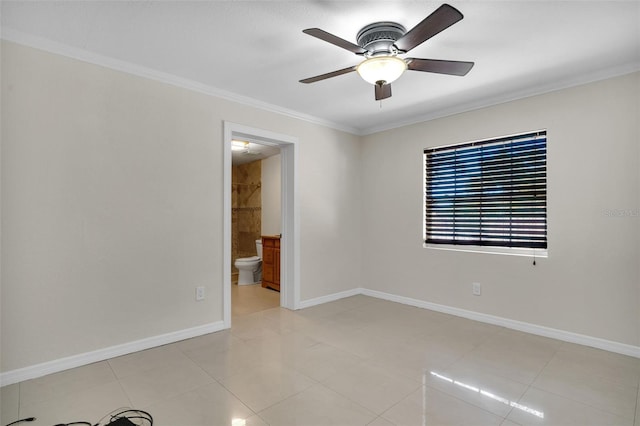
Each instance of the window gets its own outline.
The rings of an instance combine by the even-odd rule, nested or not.
[[[547,249],[546,144],[546,130],[512,136],[443,147],[424,149],[426,173],[425,208],[425,243],[431,245],[454,245],[540,249]]]

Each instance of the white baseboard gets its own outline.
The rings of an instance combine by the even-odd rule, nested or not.
[[[363,294],[362,290],[364,289],[360,288],[353,289],[337,293],[327,295],[315,298],[302,301],[298,304],[299,309],[302,309],[338,300],[343,298],[350,297],[356,295]]]
[[[462,309],[364,288],[357,288],[341,292],[301,301],[299,307],[302,309],[361,294],[372,297],[439,312],[546,337],[596,348],[633,357],[640,358],[640,347],[557,329]],[[222,330],[226,328],[223,321],[217,322],[147,338],[90,352],[59,359],[23,368],[0,373],[0,387],[92,363],[135,352]]]
[[[412,306],[431,310],[503,327],[563,341],[601,349],[612,352],[630,356],[640,358],[640,347],[590,336],[519,321],[491,315],[433,303],[411,298],[368,289],[359,289],[361,294],[377,298]]]
[[[31,366],[5,372],[0,374],[0,386],[4,386],[19,382],[44,376],[50,374],[131,353],[175,342],[194,337],[219,331],[225,329],[223,321],[220,321],[191,328],[168,333],[101,349],[38,364]]]

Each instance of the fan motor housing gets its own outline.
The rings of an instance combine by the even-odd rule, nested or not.
[[[385,55],[393,54],[393,44],[406,33],[406,29],[400,24],[393,22],[376,22],[366,26],[359,31],[356,39],[359,46],[368,51],[370,56]]]

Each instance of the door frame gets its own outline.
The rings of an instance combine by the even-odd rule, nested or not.
[[[273,132],[227,121],[223,121],[224,134],[223,201],[223,302],[223,319],[225,328],[231,328],[231,192],[232,180],[231,141],[236,138],[265,145],[280,147],[281,159],[281,227],[282,231],[281,246],[281,281],[280,306],[294,310],[299,309],[300,302],[299,215],[299,204],[297,194],[297,171],[298,139],[292,136]]]

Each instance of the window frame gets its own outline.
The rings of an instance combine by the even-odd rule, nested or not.
[[[548,257],[549,243],[549,213],[548,190],[548,134],[547,129],[539,129],[541,130],[523,132],[505,136],[494,137],[468,142],[450,144],[424,148],[422,161],[423,181],[423,203],[422,216],[423,232],[422,239],[424,248],[448,251],[471,252],[490,254],[523,256],[544,258]],[[544,179],[545,187],[545,238],[546,248],[522,247],[514,247],[495,245],[449,244],[427,242],[427,194],[428,189],[427,176],[427,159],[429,151],[443,150],[460,148],[468,146],[483,145],[488,145],[492,143],[503,141],[511,141],[525,138],[532,135],[545,136],[545,175]]]

